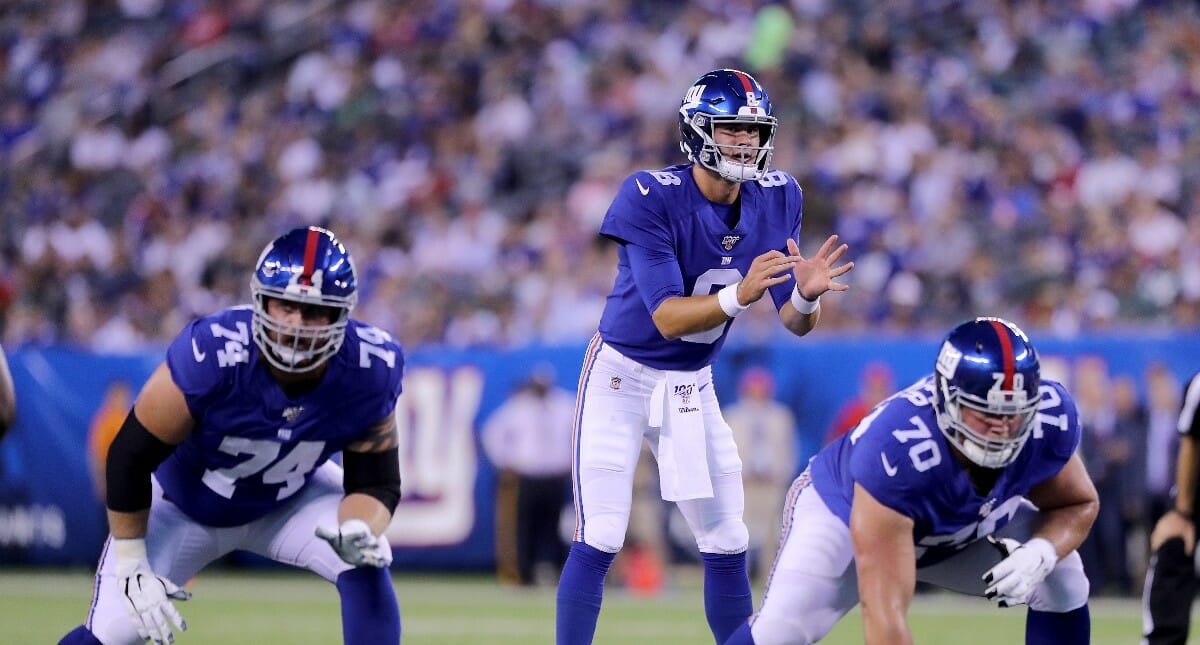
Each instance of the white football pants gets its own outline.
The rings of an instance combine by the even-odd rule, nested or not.
[[[161,489],[155,480],[146,543],[148,560],[155,573],[182,587],[206,565],[235,550],[244,550],[284,563],[307,569],[332,582],[343,572],[354,567],[340,558],[327,542],[313,535],[316,526],[338,527],[337,510],[344,495],[341,468],[335,462],[325,462],[313,475],[309,484],[279,509],[249,524],[224,528],[211,527],[194,522],[171,502],[163,498]],[[91,607],[85,624],[104,645],[132,645],[144,643],[127,612],[115,573],[115,558],[109,538],[105,545],[98,568]],[[187,603],[176,601],[176,607],[186,620],[188,612]]]
[[[635,362],[608,346],[596,336],[589,346],[581,373],[573,444],[574,456],[573,481],[576,521],[575,540],[612,554],[623,546],[631,510],[634,473],[644,438],[658,459],[659,429],[649,426],[649,407],[653,389],[665,372]],[[748,533],[742,519],[744,503],[740,460],[731,429],[723,419],[712,383],[711,368],[697,371],[697,388],[702,411],[708,470],[714,494],[712,498],[684,500],[677,503],[702,552],[724,554],[740,553],[747,549]]]
[[[769,578],[760,611],[752,619],[752,634],[756,645],[794,645],[814,643],[826,635],[838,621],[859,602],[857,579],[850,531],[847,525],[829,510],[810,484],[807,471],[792,485],[784,511],[783,543]],[[980,576],[1001,560],[999,549],[981,538],[946,560],[917,570],[917,580],[969,595],[984,597],[985,586]],[[1033,609],[1050,612],[1066,612],[1084,605],[1088,599],[1089,585],[1078,554],[1073,552],[1064,558],[1036,589],[1028,605]],[[1034,506],[1025,501],[1017,510],[1012,520],[994,535],[1024,541],[1031,536],[1038,515]]]

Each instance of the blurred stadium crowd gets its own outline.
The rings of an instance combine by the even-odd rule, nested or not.
[[[246,299],[248,274],[263,243],[293,225],[325,224],[342,237],[357,260],[364,290],[358,316],[392,331],[407,345],[503,346],[581,342],[593,332],[614,273],[612,249],[595,232],[620,179],[633,170],[679,162],[676,108],[690,81],[710,68],[733,65],[755,73],[769,91],[781,123],[773,165],[797,175],[805,191],[804,250],[837,231],[857,263],[851,292],[826,304],[825,330],[936,331],[976,313],[998,314],[1062,336],[1115,327],[1196,328],[1200,323],[1200,110],[1200,20],[1195,2],[916,0],[693,1],[585,0],[182,0],[12,0],[0,16],[0,209],[0,322],[4,344],[64,342],[108,351],[161,346],[193,315]],[[768,340],[778,329],[757,306],[742,338]]]

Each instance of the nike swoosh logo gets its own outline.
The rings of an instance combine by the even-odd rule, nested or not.
[[[641,184],[639,179],[635,178],[635,183],[636,183],[641,194],[644,196],[648,195],[649,191],[649,187],[645,187]]]
[[[889,477],[894,477],[898,471],[898,467],[892,466],[888,461],[886,454],[881,453],[881,457],[884,468]]]
[[[206,352],[201,352],[198,347],[195,339],[192,339],[192,345],[194,357],[197,363],[202,362],[206,356]]]

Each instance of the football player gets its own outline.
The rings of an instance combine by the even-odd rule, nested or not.
[[[836,264],[848,248],[831,235],[812,258],[799,254],[802,194],[793,176],[769,167],[777,125],[767,93],[753,77],[739,70],[719,69],[700,76],[685,93],[678,115],[682,149],[690,161],[659,170],[635,172],[623,181],[601,224],[600,233],[618,242],[618,274],[581,370],[575,430],[573,486],[577,522],[573,544],[557,590],[557,641],[561,644],[591,643],[600,610],[605,575],[625,538],[630,513],[634,472],[643,440],[648,440],[657,461],[663,499],[676,502],[694,535],[703,560],[706,617],[717,641],[722,641],[753,612],[746,562],[748,535],[742,517],[744,503],[740,461],[731,430],[722,417],[709,368],[722,347],[734,318],[769,292],[784,328],[801,337],[818,324],[820,295],[849,288],[833,281],[851,270],[853,263]]]
[[[941,345],[933,373],[880,403],[852,430],[820,451],[790,488],[783,515],[783,543],[758,612],[725,643],[736,645],[808,644],[821,640],[840,618],[861,602],[866,644],[899,645],[913,642],[906,618],[917,580],[997,601],[1001,608],[1027,604],[1026,644],[1069,645],[1089,643],[1088,581],[1076,550],[1087,534],[1099,508],[1097,493],[1076,451],[1080,440],[1079,417],[1072,397],[1060,383],[1041,378],[1038,355],[1026,335],[1012,323],[996,318],[978,318],[955,327]]]
[[[1180,437],[1178,452],[1175,458],[1176,468],[1173,505],[1157,521],[1149,539],[1151,556],[1144,585],[1143,602],[1143,644],[1148,645],[1185,645],[1190,627],[1190,612],[1200,586],[1195,565],[1197,490],[1200,485],[1200,449],[1197,444],[1200,439],[1200,372],[1196,372],[1185,386],[1177,427]]]
[[[349,318],[357,297],[356,273],[349,253],[329,230],[310,227],[294,229],[270,243],[262,252],[251,281],[253,306],[234,307],[191,322],[168,348],[165,361],[149,376],[109,451],[106,468],[108,514],[111,534],[102,553],[88,620],[61,640],[65,645],[166,643],[187,626],[173,602],[191,595],[180,588],[207,564],[238,548],[314,572],[335,584],[341,599],[344,642],[358,644],[399,642],[400,614],[389,574],[391,549],[382,535],[401,494],[394,409],[401,387],[403,351],[387,332]],[[342,467],[328,458],[342,451]]]

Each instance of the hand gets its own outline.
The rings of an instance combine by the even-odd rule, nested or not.
[[[368,566],[384,568],[390,565],[392,559],[385,540],[374,535],[367,523],[360,519],[349,519],[342,523],[337,532],[318,525],[315,530],[316,536],[327,541],[344,561],[355,566]]]
[[[1058,559],[1056,550],[1052,543],[1043,538],[1033,538],[1023,544],[1013,539],[988,536],[988,540],[1004,554],[1005,558],[982,576],[985,583],[990,585],[985,591],[985,597],[998,600],[1001,607],[1008,607],[1027,603],[1034,590],[1056,566]]]
[[[796,287],[802,297],[810,301],[815,300],[827,291],[846,291],[850,286],[833,281],[850,271],[854,266],[854,262],[848,262],[836,267],[832,266],[847,252],[848,247],[845,243],[833,248],[839,238],[836,234],[830,236],[812,258],[806,259],[800,255],[798,245],[795,240],[789,238],[787,243],[790,255],[796,262],[793,272],[796,282]]]
[[[771,250],[756,257],[752,262],[745,276],[739,284],[737,293],[739,304],[747,306],[761,299],[769,287],[786,282],[792,277],[788,274],[796,262],[796,258],[782,253],[777,250]]]
[[[170,623],[174,624],[180,631],[186,631],[188,626],[170,600],[186,600],[192,597],[190,593],[181,589],[170,580],[157,576],[150,567],[147,559],[144,539],[139,538],[125,539],[114,538],[113,542],[116,559],[116,574],[127,610],[136,625],[139,636],[159,644],[173,643],[175,639]]]
[[[1150,539],[1150,551],[1156,551],[1168,540],[1179,536],[1184,541],[1185,554],[1191,555],[1195,544],[1195,528],[1192,521],[1177,512],[1170,510],[1159,519],[1152,532]]]

